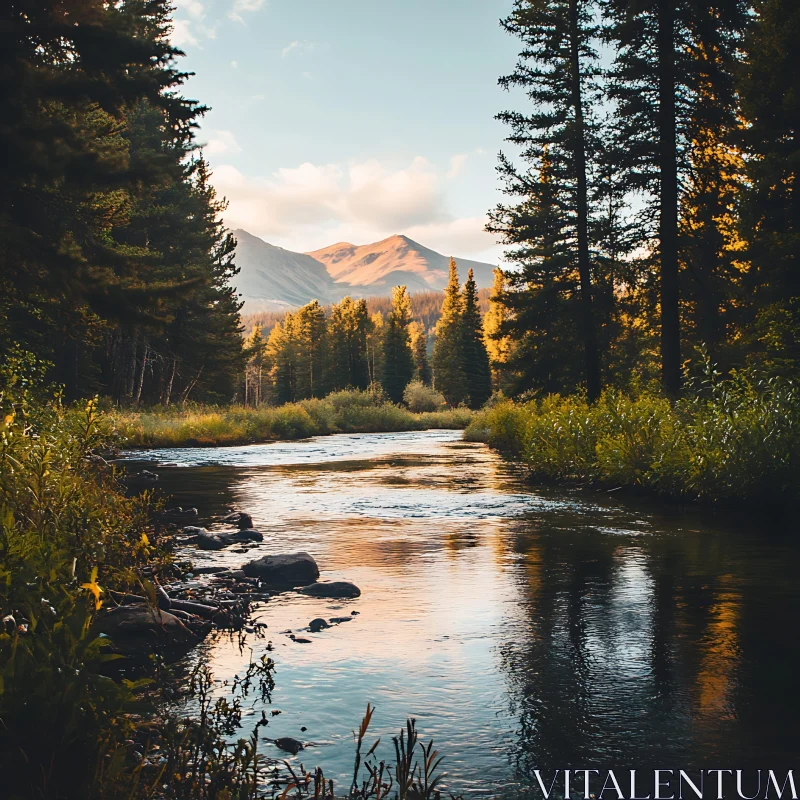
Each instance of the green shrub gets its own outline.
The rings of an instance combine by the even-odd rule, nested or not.
[[[443,394],[417,380],[413,380],[406,387],[403,394],[403,401],[410,411],[414,413],[433,412],[445,407],[446,402]]]

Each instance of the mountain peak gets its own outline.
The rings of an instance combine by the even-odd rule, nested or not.
[[[320,249],[304,253],[295,253],[272,246],[245,231],[234,231],[240,236],[235,260],[240,269],[238,284],[248,310],[271,297],[275,305],[301,305],[315,298],[324,303],[336,302],[347,294],[357,297],[388,296],[395,285],[406,285],[410,292],[442,290],[447,283],[449,258],[426,247],[402,234],[395,234],[372,244],[356,245],[349,242],[339,242]],[[472,268],[479,287],[490,287],[493,282],[493,265],[457,258],[462,273]]]

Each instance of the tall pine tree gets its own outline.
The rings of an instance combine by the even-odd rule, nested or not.
[[[467,393],[467,402],[470,408],[476,409],[482,407],[490,397],[492,392],[491,375],[488,355],[484,341],[483,330],[477,287],[472,269],[470,269],[463,293],[463,311],[460,328],[461,348]]]
[[[383,362],[382,385],[391,402],[402,403],[404,390],[413,377],[414,371],[414,362],[410,344],[409,327],[411,320],[411,302],[405,286],[399,286],[393,288],[392,299],[392,309],[386,320],[383,338]]]
[[[449,267],[449,279],[445,291],[440,317],[436,325],[433,358],[434,386],[442,393],[449,405],[456,406],[465,401],[467,394],[466,376],[463,371],[463,357],[461,331],[461,324],[463,313],[463,303],[456,262],[451,256]]]

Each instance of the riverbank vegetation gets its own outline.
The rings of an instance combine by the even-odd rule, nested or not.
[[[310,399],[278,406],[262,405],[255,407],[234,406],[142,411],[131,410],[116,412],[112,418],[121,440],[126,446],[148,447],[213,446],[296,439],[339,433],[385,432],[434,429],[464,429],[470,421],[473,412],[465,408],[450,409],[445,406],[443,397],[420,382],[412,382],[405,389],[406,406],[391,403],[379,388],[335,392],[322,399]]]
[[[628,487],[691,500],[745,504],[778,504],[800,497],[800,396],[793,383],[776,378],[760,380],[745,373],[736,373],[725,380],[713,374],[708,381],[697,382],[683,398],[673,403],[656,389],[629,391],[606,389],[594,404],[582,396],[563,397],[556,395],[524,402],[502,401],[476,414],[466,431],[466,439],[485,442],[522,461],[536,478],[552,481],[567,481],[611,488]]]

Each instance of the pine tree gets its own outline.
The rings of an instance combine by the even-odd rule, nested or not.
[[[522,40],[523,48],[514,72],[499,79],[503,88],[523,88],[532,105],[531,113],[505,112],[497,117],[512,128],[508,141],[522,147],[521,159],[527,166],[520,172],[507,158],[501,157],[499,170],[505,181],[505,193],[519,198],[517,206],[500,205],[491,215],[488,231],[502,235],[505,244],[516,245],[522,241],[512,227],[517,224],[525,225],[524,219],[537,188],[529,173],[540,172],[545,157],[550,165],[549,181],[556,207],[560,209],[559,232],[562,243],[559,261],[548,266],[552,270],[559,269],[569,276],[575,287],[567,299],[578,307],[569,314],[577,321],[584,361],[583,376],[590,401],[598,396],[602,386],[596,317],[593,309],[592,266],[590,251],[590,166],[598,148],[593,109],[597,101],[597,56],[594,49],[597,32],[594,16],[596,11],[591,0],[516,0],[511,15],[503,21],[505,29]]]
[[[405,286],[398,286],[393,289],[392,298],[392,310],[386,320],[383,342],[383,364],[382,387],[391,401],[398,404],[402,402],[404,389],[414,376],[414,362],[410,344],[409,327],[411,320],[411,302]]]
[[[420,381],[425,385],[430,386],[432,381],[432,372],[428,358],[427,351],[427,336],[424,327],[418,321],[412,321],[409,327],[410,339],[414,362],[414,379]]]
[[[263,335],[261,326],[257,324],[245,340],[244,345],[245,354],[248,360],[245,372],[244,401],[246,405],[258,406],[262,401],[262,392],[264,376],[264,369],[267,353],[267,342]]]
[[[296,399],[304,399],[324,396],[328,390],[328,378],[329,354],[325,313],[318,301],[315,300],[301,308],[293,315],[297,347]]]
[[[625,152],[625,165],[629,191],[649,193],[652,199],[641,217],[646,234],[657,239],[662,375],[664,389],[675,396],[681,385],[681,333],[679,299],[679,210],[681,181],[685,177],[693,117],[728,111],[732,86],[730,67],[747,11],[745,3],[735,0],[713,6],[701,2],[676,3],[664,0],[641,4],[628,0],[606,0],[605,6],[611,21],[607,35],[616,48],[610,95],[617,106],[616,129],[621,152]]]
[[[466,376],[464,375],[461,330],[461,322],[463,314],[463,300],[460,288],[456,262],[451,257],[449,267],[449,277],[442,306],[440,318],[436,325],[433,358],[434,384],[436,389],[442,393],[449,404],[455,407],[466,400],[467,393]]]
[[[371,315],[367,341],[368,363],[370,385],[377,385],[382,381],[384,357],[383,359],[383,347],[385,328],[386,324],[382,312],[378,311]]]
[[[332,307],[329,322],[330,352],[331,362],[330,372],[331,388],[337,390],[348,388],[366,389],[370,382],[368,352],[368,341],[370,322],[366,300],[363,299],[356,301],[348,296]]]
[[[483,319],[483,332],[485,345],[489,359],[493,388],[500,390],[504,387],[504,368],[508,362],[511,349],[511,342],[508,332],[509,311],[504,299],[507,289],[507,279],[502,269],[496,268],[494,272],[494,281],[489,300],[489,308]]]
[[[470,408],[477,409],[484,405],[491,395],[492,391],[489,359],[483,336],[483,326],[478,298],[477,288],[472,269],[470,269],[463,293],[463,311],[460,328],[461,350],[463,361],[463,369],[466,380],[467,394],[466,401]]]
[[[794,0],[765,0],[757,4],[754,22],[745,41],[745,56],[740,85],[743,115],[746,121],[744,140],[749,156],[747,163],[749,187],[745,195],[742,234],[747,241],[752,268],[746,282],[754,328],[750,338],[754,338],[758,349],[766,348],[768,357],[783,360],[790,371],[800,369],[800,194],[798,172],[800,161],[800,78],[797,67],[797,49],[800,38],[800,8]]]

